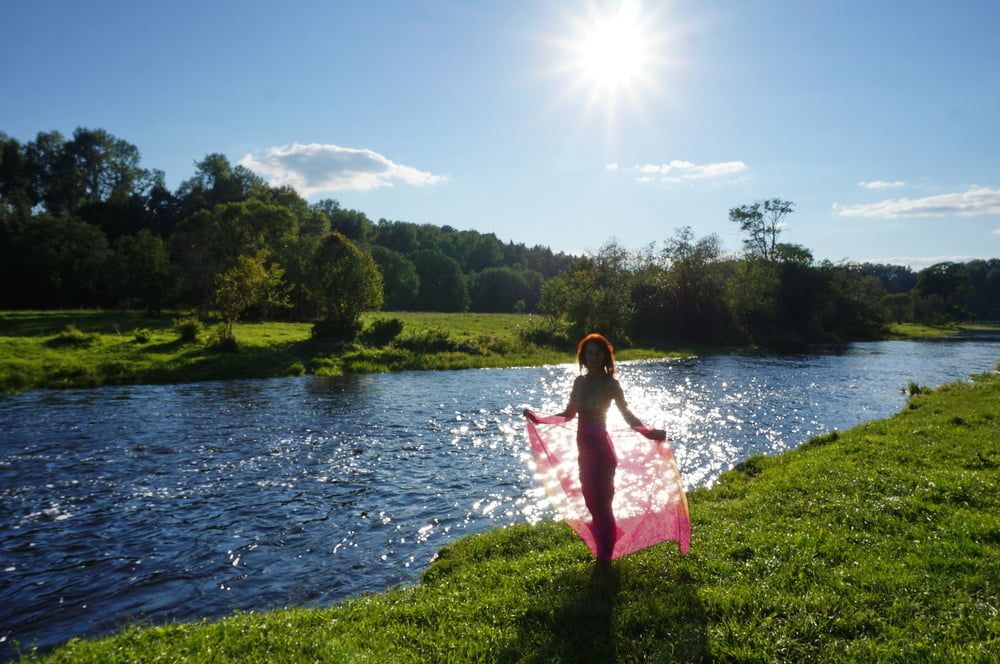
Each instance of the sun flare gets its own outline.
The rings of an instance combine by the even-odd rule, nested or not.
[[[581,14],[564,16],[569,30],[558,41],[561,53],[558,69],[567,84],[564,100],[572,104],[583,99],[587,111],[602,109],[608,120],[613,122],[619,107],[628,106],[642,113],[643,99],[660,92],[667,62],[665,51],[668,40],[661,6],[652,12],[638,0],[622,0],[618,2],[590,3]]]
[[[606,89],[629,84],[643,76],[644,66],[648,64],[649,49],[636,12],[626,11],[624,7],[615,14],[601,18],[587,29],[581,37],[578,48],[578,66],[584,76],[593,84]]]

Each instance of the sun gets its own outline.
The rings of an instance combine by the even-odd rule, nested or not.
[[[614,14],[595,17],[580,36],[577,47],[577,68],[590,84],[596,86],[606,92],[614,92],[617,88],[630,86],[641,80],[650,64],[650,49],[647,36],[638,20],[640,15],[629,5],[623,4]]]
[[[643,100],[660,92],[667,62],[665,51],[669,37],[665,31],[662,11],[648,11],[639,0],[622,0],[618,2],[590,3],[577,15],[563,17],[567,29],[557,41],[560,53],[555,69],[567,84],[562,100],[574,104],[583,98],[585,111],[603,110],[609,122],[614,120],[618,107],[627,106],[641,112]]]

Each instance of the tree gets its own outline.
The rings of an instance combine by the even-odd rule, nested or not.
[[[341,207],[338,201],[331,199],[324,199],[313,205],[311,209],[323,215],[327,218],[330,230],[336,230],[357,244],[364,245],[370,244],[375,236],[375,227],[363,212],[345,209]]]
[[[534,290],[523,272],[506,267],[488,268],[472,276],[470,287],[470,307],[472,311],[483,312],[514,312],[519,301],[526,310],[533,308],[538,298],[538,292]]]
[[[222,319],[222,329],[219,337],[220,343],[236,343],[232,327],[248,309],[255,306],[274,307],[287,305],[287,298],[284,292],[282,277],[284,273],[283,269],[276,263],[267,264],[267,249],[261,249],[254,256],[242,255],[238,257],[234,266],[217,276],[215,280],[215,300]]]
[[[633,276],[631,268],[632,256],[619,244],[613,240],[608,242],[595,254],[591,254],[580,259],[568,270],[546,282],[542,289],[539,307],[542,312],[555,318],[567,318],[572,326],[572,334],[578,337],[590,332],[600,332],[614,339],[618,344],[627,345],[631,339],[629,333],[636,306],[630,297]]]
[[[438,250],[421,250],[411,256],[416,269],[420,286],[417,296],[416,306],[418,310],[431,311],[461,312],[468,308],[469,298],[465,278],[458,263]]]
[[[409,310],[414,306],[419,289],[420,281],[414,264],[402,254],[376,244],[372,249],[372,256],[378,265],[383,278],[384,308],[391,311]]]
[[[320,243],[313,256],[310,282],[321,318],[313,327],[314,336],[351,341],[360,330],[360,317],[362,312],[379,308],[383,302],[382,277],[371,254],[360,249],[342,234],[332,230]]]
[[[5,296],[12,307],[42,307],[95,306],[101,303],[106,288],[109,253],[107,240],[99,228],[70,217],[55,217],[43,215],[26,219],[19,227],[10,254],[13,264],[8,269],[17,278],[4,285]]]
[[[171,268],[166,247],[162,239],[152,233],[147,229],[143,229],[135,236],[123,236],[115,244],[115,272],[119,302],[127,306],[138,304],[142,306],[149,312],[159,314],[172,282]]]
[[[758,257],[766,261],[774,261],[777,239],[781,232],[784,217],[793,211],[794,203],[774,198],[730,209],[729,220],[738,224],[747,237],[743,240],[744,248],[748,256]]]
[[[968,306],[971,293],[971,282],[965,266],[959,263],[943,262],[931,266],[919,272],[914,290],[914,316],[918,322],[933,323],[969,319],[971,315]]]
[[[668,268],[664,279],[668,294],[667,320],[658,321],[657,327],[674,330],[683,340],[703,342],[723,339],[727,333],[728,324],[725,304],[723,267],[720,263],[721,247],[718,237],[713,234],[696,240],[691,227],[676,228],[674,237],[667,241],[661,255]]]
[[[196,174],[180,185],[177,195],[182,211],[182,216],[187,216],[201,210],[213,208],[218,205],[245,201],[251,198],[268,199],[268,187],[262,178],[243,166],[232,166],[227,157],[218,153],[208,154],[202,161],[196,163]]]
[[[180,223],[171,240],[171,253],[176,257],[184,275],[184,295],[190,301],[203,308],[208,306],[212,299],[215,276],[233,267],[239,255],[255,255],[263,248],[280,263],[293,246],[298,235],[298,222],[294,215],[285,208],[255,200],[239,202],[218,205],[210,210],[200,210]]]

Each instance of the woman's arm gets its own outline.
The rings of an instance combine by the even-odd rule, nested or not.
[[[651,428],[644,425],[629,409],[619,382],[615,379],[612,388],[612,395],[617,407],[625,420],[631,427],[651,440],[662,441],[666,440],[666,433],[664,430]]]
[[[558,416],[565,417],[568,421],[574,418],[578,411],[577,398],[578,390],[583,376],[579,376],[575,379],[567,406]]]
[[[577,396],[578,386],[582,377],[578,377],[575,382],[566,408],[560,413],[550,416],[540,416],[529,409],[523,410],[523,415],[535,424],[542,423],[556,424],[571,420],[578,413]]]

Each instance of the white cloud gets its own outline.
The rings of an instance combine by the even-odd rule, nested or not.
[[[963,192],[950,193],[915,199],[902,198],[885,200],[877,203],[849,206],[841,206],[835,202],[833,207],[840,216],[849,217],[892,218],[924,216],[956,216],[967,217],[994,214],[1000,214],[1000,189],[974,186]]]
[[[610,163],[605,166],[606,170],[612,172],[616,172],[620,170],[620,165],[616,162],[614,163]]]
[[[993,231],[993,235],[1000,236],[1000,228],[998,228]]]
[[[651,182],[656,179],[650,176],[661,176],[660,181],[671,182],[678,182],[684,180],[719,178],[744,171],[749,167],[744,162],[738,161],[698,164],[689,161],[673,160],[667,163],[634,165],[631,169],[644,175],[636,180],[642,182]]]
[[[859,187],[870,190],[875,190],[900,187],[905,186],[905,182],[901,181],[885,181],[875,180],[877,181],[863,182],[858,182]]]
[[[448,180],[445,176],[436,175],[394,162],[382,155],[370,150],[313,143],[273,147],[260,155],[247,154],[238,163],[257,173],[273,185],[290,185],[305,197],[322,192],[347,191],[365,191],[382,187],[392,187],[398,182],[415,186],[434,185]]]

